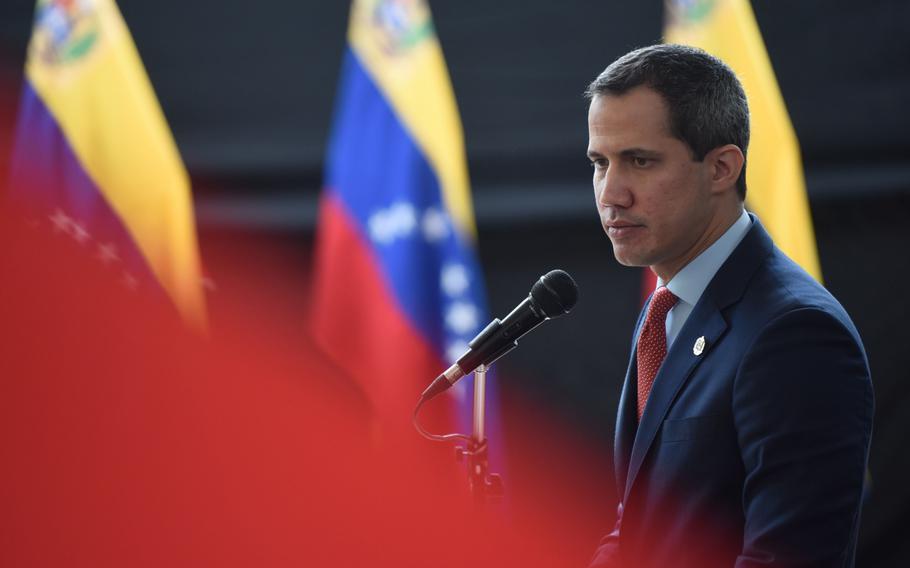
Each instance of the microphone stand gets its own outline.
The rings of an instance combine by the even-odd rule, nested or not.
[[[577,287],[573,279],[564,271],[552,270],[540,278],[532,287],[529,295],[502,320],[495,318],[468,344],[469,350],[450,367],[435,379],[422,393],[412,415],[412,422],[417,431],[426,438],[433,441],[466,440],[466,447],[456,447],[456,459],[467,462],[470,486],[476,503],[483,503],[503,496],[503,487],[501,477],[488,471],[488,444],[484,429],[485,388],[486,374],[491,364],[517,346],[519,338],[546,320],[567,313],[577,301]],[[474,369],[474,403],[473,436],[458,433],[439,435],[429,433],[419,425],[418,414],[423,404],[447,389],[465,375],[468,368]]]
[[[469,436],[461,433],[453,433],[441,435],[428,432],[419,424],[418,416],[422,405],[440,392],[432,393],[433,386],[427,389],[431,393],[428,397],[426,392],[420,398],[413,412],[412,422],[417,431],[424,437],[432,441],[444,442],[460,439],[466,441],[466,447],[459,446],[455,448],[456,459],[460,462],[465,461],[468,469],[469,485],[476,504],[498,501],[504,492],[500,475],[489,473],[488,456],[488,441],[484,432],[485,389],[486,375],[490,365],[481,365],[475,370],[474,391],[473,435]]]
[[[488,441],[485,435],[484,425],[485,411],[485,389],[486,375],[489,368],[485,365],[480,365],[474,372],[473,430],[473,434],[467,441],[467,447],[456,447],[456,460],[467,462],[469,483],[475,503],[497,502],[504,493],[501,475],[489,472],[488,455]]]

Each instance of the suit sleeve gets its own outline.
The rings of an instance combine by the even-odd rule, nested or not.
[[[742,361],[736,377],[733,394],[733,412],[746,475],[742,497],[745,520],[743,548],[735,567],[780,566],[790,568],[852,566],[854,551],[847,543],[855,542],[864,476],[872,430],[873,394],[867,361],[859,340],[841,321],[821,309],[803,308],[781,315],[762,330]]]
[[[617,507],[617,519],[613,530],[603,537],[588,568],[618,568],[622,565],[619,559],[619,538],[623,509],[622,502]]]

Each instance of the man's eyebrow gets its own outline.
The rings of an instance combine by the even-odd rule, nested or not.
[[[643,148],[635,147],[633,148],[625,149],[620,152],[620,155],[625,157],[634,156],[639,156],[655,158],[661,156],[660,152]]]
[[[624,157],[630,157],[637,156],[649,158],[659,158],[662,154],[658,151],[637,147],[620,150],[620,155]],[[606,158],[603,154],[594,150],[587,151],[587,157],[591,160]]]

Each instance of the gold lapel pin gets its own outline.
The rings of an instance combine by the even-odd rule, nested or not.
[[[706,345],[706,341],[704,336],[700,336],[695,342],[693,348],[693,354],[696,356],[700,356],[704,350]]]

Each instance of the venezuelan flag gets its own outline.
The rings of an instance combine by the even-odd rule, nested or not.
[[[747,160],[747,206],[757,214],[780,248],[820,282],[822,277],[806,190],[798,142],[749,0],[666,0],[665,41],[690,45],[701,48],[726,62],[740,78],[748,98],[751,117],[751,137]]]
[[[481,272],[475,252],[475,232],[461,125],[440,45],[434,32],[429,9],[424,1],[354,0],[352,7],[332,135],[328,151],[317,241],[312,329],[317,343],[364,389],[381,422],[406,425],[418,396],[426,384],[467,349],[467,343],[487,321]]]
[[[26,65],[26,80],[22,96],[11,170],[11,191],[16,201],[33,206],[48,229],[71,236],[78,244],[94,253],[111,270],[117,270],[126,285],[136,288],[147,286],[164,291],[185,321],[197,329],[205,328],[206,318],[198,248],[188,176],[127,28],[114,0],[38,0]]]

